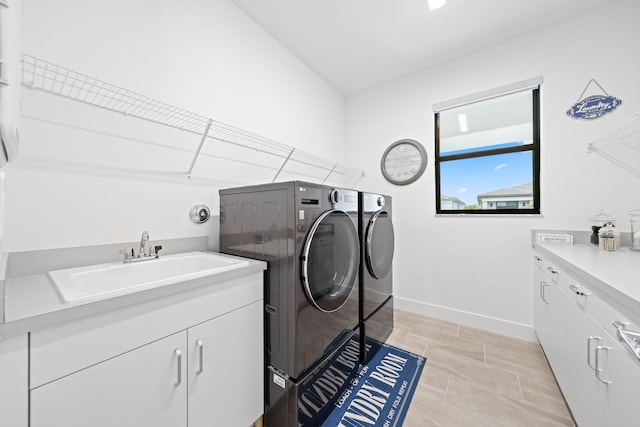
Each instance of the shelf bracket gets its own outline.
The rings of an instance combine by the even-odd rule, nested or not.
[[[272,182],[275,182],[278,177],[285,166],[291,157],[295,150],[295,148],[292,148],[288,155],[279,169],[273,179]]]
[[[200,154],[209,131],[212,125],[213,120],[209,119],[207,123],[206,127],[202,135],[199,146],[192,161],[189,169],[187,175],[190,179],[196,162]]]
[[[324,185],[327,180],[339,165],[337,162],[328,173],[325,177],[322,182]]]
[[[366,175],[364,171],[361,171],[360,175],[356,181],[352,185],[353,188],[355,188],[362,178],[364,178]]]

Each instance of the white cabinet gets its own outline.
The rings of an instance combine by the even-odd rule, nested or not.
[[[31,401],[30,405],[31,427],[171,427],[250,426],[263,412],[263,375],[264,369],[263,346],[263,303],[262,272],[247,277],[234,279],[215,289],[203,288],[89,317],[81,321],[58,325],[31,333],[30,370]]]
[[[112,427],[116,426],[131,427],[186,427],[187,396],[186,365],[185,355],[187,339],[186,332],[181,332],[106,361],[35,389],[31,391],[31,427]]]
[[[143,427],[161,427],[250,426],[263,412],[263,371],[262,302],[258,301],[188,329],[31,390],[31,427],[107,427],[120,426]]]
[[[28,342],[27,335],[23,335],[1,340],[0,341],[0,426],[23,427],[27,427],[28,423]]]
[[[263,349],[263,306],[261,302],[257,302],[192,328],[188,329],[189,341],[189,427],[232,426],[248,426],[262,415],[264,400],[263,395],[264,367],[262,355]]]
[[[570,362],[567,366],[569,381],[563,391],[577,423],[580,427],[601,426],[628,426],[637,425],[637,391],[640,384],[640,362],[636,359],[613,337],[598,323],[587,314],[577,301],[570,301],[568,305],[567,320],[567,357]]]
[[[597,323],[591,319],[581,306],[570,297],[567,306],[567,339],[566,354],[568,362],[566,366],[567,380],[562,386],[565,397],[577,423],[580,427],[603,426],[603,414],[601,389],[604,384],[599,381],[594,372],[596,347],[602,345],[603,331]]]
[[[612,383],[602,387],[604,395],[604,426],[632,426],[640,424],[640,418],[638,408],[639,399],[638,392],[640,385],[640,361],[634,357],[606,332],[603,335],[602,346],[607,349],[600,365],[602,378]]]
[[[535,308],[535,327],[537,335],[577,424],[581,427],[623,427],[639,425],[637,412],[638,392],[640,385],[640,362],[617,336],[613,321],[630,322],[616,308],[601,298],[590,283],[578,280],[569,270],[576,266],[553,265],[541,255],[536,255],[534,274]],[[629,323],[629,328],[635,331],[640,330],[640,325]],[[562,313],[557,312],[560,306]]]
[[[565,333],[565,314],[566,296],[560,289],[557,283],[558,270],[539,256],[536,256],[534,270],[534,319],[535,331],[556,376],[559,382],[564,382],[564,373],[565,357],[564,350],[566,338]]]

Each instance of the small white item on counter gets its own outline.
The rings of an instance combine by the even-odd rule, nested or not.
[[[609,251],[618,251],[620,244],[620,232],[617,231],[612,223],[609,222],[600,229],[598,233],[599,237],[599,246],[600,250]]]
[[[616,220],[614,217],[608,214],[601,210],[600,212],[589,219],[589,221],[593,224],[591,228],[592,230],[592,234],[590,238],[590,243],[598,245],[599,233],[600,228],[604,227],[609,224],[613,226]]]

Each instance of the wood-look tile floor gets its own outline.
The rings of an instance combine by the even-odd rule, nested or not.
[[[538,344],[511,338],[444,321],[396,310],[394,318],[394,331],[387,343],[427,357],[427,361],[404,423],[404,427],[451,426],[575,426],[554,377]]]

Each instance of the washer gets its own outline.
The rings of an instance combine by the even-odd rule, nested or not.
[[[361,242],[360,287],[360,330],[362,353],[361,363],[367,363],[375,353],[371,348],[376,349],[380,347],[372,344],[385,342],[393,330],[393,290],[392,269],[394,250],[394,230],[392,220],[392,196],[363,192],[359,192],[358,196],[359,204],[359,234]]]
[[[296,426],[317,423],[355,376],[359,367],[360,341],[356,333],[359,326],[359,272],[360,250],[358,230],[358,192],[298,181],[220,190],[220,252],[266,261],[269,265],[265,275],[264,301],[265,307],[265,426]],[[326,389],[327,381],[320,381],[318,386],[309,387],[328,373],[336,380]]]

